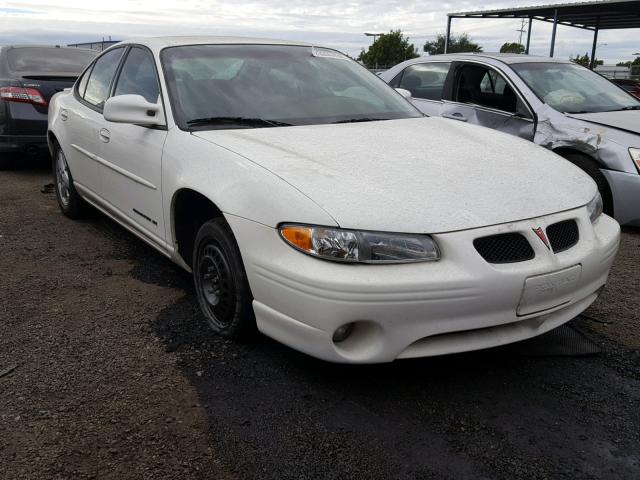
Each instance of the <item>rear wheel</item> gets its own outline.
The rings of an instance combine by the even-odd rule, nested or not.
[[[74,219],[81,217],[87,205],[77,192],[73,184],[73,180],[64,154],[59,145],[55,145],[53,160],[53,172],[56,195],[59,207],[65,216]]]
[[[614,213],[613,197],[611,190],[607,180],[600,170],[597,163],[592,159],[585,155],[577,153],[567,153],[562,156],[583,170],[594,180],[602,197],[604,213],[612,217]]]
[[[202,312],[213,330],[224,337],[237,338],[245,336],[255,331],[255,319],[252,306],[252,297],[238,246],[228,225],[221,217],[207,222],[200,227],[195,241],[192,267],[196,292]]]

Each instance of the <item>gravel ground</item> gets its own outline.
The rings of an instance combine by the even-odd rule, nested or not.
[[[40,191],[51,180],[46,168],[28,165],[0,173],[0,463],[0,479],[189,479],[264,478],[471,479],[640,478],[640,230],[626,230],[608,289],[583,318],[539,341],[483,352],[373,366],[341,366],[316,361],[261,336],[239,345],[211,335],[196,307],[190,277],[121,228],[99,214],[76,223],[60,215],[53,194]],[[581,340],[578,347],[548,347],[569,334]]]

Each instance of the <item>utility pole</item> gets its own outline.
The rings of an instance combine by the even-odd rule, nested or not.
[[[521,23],[521,28],[515,31],[520,33],[519,40],[519,44],[522,45],[522,37],[524,33],[524,32],[528,31],[524,28],[525,26],[525,18],[522,18]]]

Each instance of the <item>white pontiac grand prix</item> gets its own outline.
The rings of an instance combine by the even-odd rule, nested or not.
[[[437,118],[425,118],[397,92],[355,62],[333,50],[300,43],[238,38],[182,38],[143,39],[121,43],[105,51],[86,69],[72,89],[56,95],[49,106],[49,134],[59,206],[67,217],[77,218],[88,202],[192,273],[200,306],[211,327],[222,336],[237,337],[257,330],[296,349],[329,361],[363,363],[475,350],[529,338],[559,326],[585,310],[602,290],[619,244],[619,225],[604,214],[595,183],[581,170],[539,146],[493,130]]]

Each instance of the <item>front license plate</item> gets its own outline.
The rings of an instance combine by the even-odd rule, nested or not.
[[[581,276],[582,265],[577,265],[555,272],[529,277],[525,281],[522,296],[516,313],[521,316],[544,311],[570,302],[573,298],[574,293]]]

